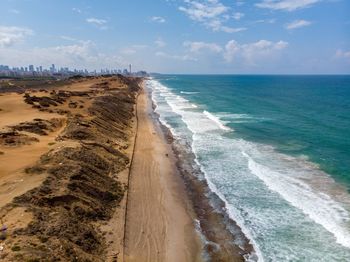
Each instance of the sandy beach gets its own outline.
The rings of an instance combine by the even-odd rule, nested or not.
[[[1,131],[0,158],[0,210],[1,226],[7,228],[5,238],[0,240],[1,249],[0,256],[3,261],[21,261],[31,258],[40,260],[49,256],[70,261],[73,257],[87,261],[202,261],[202,244],[194,226],[195,213],[176,164],[177,160],[171,145],[163,133],[154,113],[149,95],[144,89],[139,89],[140,81],[121,77],[93,77],[68,81],[58,87],[47,86],[33,90],[22,88],[16,92],[3,92],[0,97],[0,127]]]
[[[106,76],[68,80],[55,86],[48,86],[31,89],[22,88],[14,92],[4,91],[0,96],[0,226],[6,229],[6,235],[0,239],[0,258],[5,261],[24,261],[30,258],[41,260],[49,256],[55,259],[86,261],[154,261],[202,261],[206,255],[213,261],[243,261],[243,250],[234,244],[235,238],[224,226],[229,222],[212,208],[207,197],[207,185],[191,176],[191,170],[184,169],[172,139],[160,122],[154,110],[150,92],[145,86],[145,80],[140,78],[126,78],[122,76]],[[198,232],[196,221],[200,221],[201,233]],[[204,244],[203,237],[208,240]]]
[[[198,236],[194,229],[193,220],[193,213],[183,183],[177,171],[176,160],[171,147],[167,142],[154,116],[151,102],[146,91],[142,90],[138,98],[137,105],[138,127],[134,155],[131,167],[129,188],[126,232],[125,255],[125,261],[201,261],[201,244]]]

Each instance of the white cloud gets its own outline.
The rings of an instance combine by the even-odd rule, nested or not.
[[[162,17],[158,16],[153,16],[152,18],[151,16],[151,21],[154,22],[161,23],[165,23],[166,21],[166,19]]]
[[[229,12],[230,8],[224,5],[218,0],[205,0],[201,2],[194,0],[184,0],[187,6],[180,6],[178,9],[188,15],[188,17],[194,21],[201,23],[214,31],[220,31],[224,32],[231,33],[242,31],[246,29],[241,27],[239,28],[230,27],[223,24],[230,19]]]
[[[312,23],[310,21],[302,20],[296,20],[290,23],[286,24],[285,28],[289,30],[295,29],[311,25]]]
[[[86,21],[87,22],[97,27],[102,30],[104,30],[108,28],[106,24],[107,24],[107,20],[103,19],[93,18],[93,17],[91,18],[87,18]]]
[[[155,43],[157,47],[161,48],[166,46],[166,42],[161,38],[157,38],[157,40],[153,43]]]
[[[103,25],[107,23],[107,21],[103,19],[92,18],[88,18],[85,20],[89,23],[91,23],[97,25]]]
[[[276,21],[276,19],[271,18],[273,19],[269,19],[265,20],[264,19],[258,20],[256,20],[252,22],[253,24],[262,23],[274,24]]]
[[[78,8],[74,8],[76,7],[72,8],[72,11],[80,14],[81,12],[82,14],[82,10]]]
[[[239,27],[241,28],[236,28],[224,26],[220,26],[222,27],[216,28],[218,29],[213,31],[222,31],[228,33],[234,33],[242,31],[245,31],[246,29],[247,28]]]
[[[33,34],[33,32],[31,29],[18,27],[14,27],[0,26],[0,47],[8,47],[13,45],[23,40],[25,37]]]
[[[187,41],[182,44],[186,47],[188,47],[190,52],[195,53],[197,53],[204,49],[208,50],[212,52],[219,53],[223,50],[222,47],[217,44],[213,43],[197,42],[193,42]]]
[[[208,19],[211,19],[216,18],[228,12],[229,8],[225,6],[217,0],[208,0],[201,2],[189,0],[184,0],[186,1],[184,2],[188,4],[188,7],[182,7],[184,6],[179,7],[179,10],[185,12],[192,20],[199,21],[204,21]]]
[[[92,41],[86,41],[80,44],[69,45],[61,46],[57,46],[52,48],[48,48],[48,50],[53,50],[63,55],[70,55],[68,56],[74,55],[75,57],[79,57],[83,58],[84,57],[88,57],[92,52],[94,45]]]
[[[348,51],[344,51],[340,49],[339,49],[336,51],[335,58],[341,59],[345,59],[349,61],[350,63],[350,50]]]
[[[309,7],[314,4],[321,1],[322,0],[262,0],[262,2],[255,4],[257,7],[261,8],[265,8],[275,10],[293,11],[295,10]]]
[[[188,52],[194,55],[197,57],[205,52],[206,53],[209,51],[218,54],[222,55],[225,61],[229,63],[234,62],[237,64],[241,64],[249,66],[254,66],[262,62],[270,61],[272,59],[278,56],[280,52],[288,46],[288,43],[284,41],[280,41],[274,42],[266,40],[260,40],[256,42],[251,43],[241,44],[234,40],[231,40],[223,47],[215,43],[198,42],[194,42],[186,41],[183,45],[188,48]]]
[[[243,13],[237,12],[233,14],[233,17],[235,20],[239,20],[245,16],[245,14]]]
[[[260,40],[256,42],[245,44],[239,44],[236,40],[231,40],[226,44],[224,53],[224,57],[227,62],[232,62],[236,60],[242,61],[244,63],[250,65],[255,65],[258,60],[269,57],[274,55],[281,50],[285,49],[288,45],[288,43],[284,41],[273,42],[265,40]]]
[[[234,58],[241,50],[241,46],[235,40],[231,40],[226,44],[225,49],[224,57],[227,62],[232,62]]]
[[[247,29],[242,27],[236,28],[225,26],[224,26],[220,20],[211,20],[206,23],[206,26],[210,28],[215,32],[220,31],[228,33],[234,33],[246,30]]]
[[[132,55],[136,53],[137,53],[137,51],[146,49],[149,46],[140,44],[134,44],[136,45],[132,45],[129,47],[124,48],[120,50],[120,54],[121,53],[125,55]]]
[[[119,67],[123,64],[129,64],[123,57],[115,54],[107,54],[99,52],[98,51],[95,45],[92,41],[81,41],[78,43],[70,45],[65,45],[43,48],[37,48],[22,50],[24,49],[2,48],[0,46],[0,61],[5,64],[16,66],[22,66],[25,64],[31,64],[40,65],[47,67],[55,63],[57,66],[61,66],[73,68],[83,68],[85,67],[90,70],[109,67],[110,68]]]
[[[165,58],[174,60],[187,61],[196,61],[198,60],[186,54],[184,55],[172,55],[164,52],[160,52],[160,51],[155,53],[156,56]]]

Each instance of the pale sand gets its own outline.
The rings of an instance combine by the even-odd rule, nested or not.
[[[179,175],[175,164],[176,160],[170,145],[166,141],[164,136],[158,124],[152,118],[152,105],[144,89],[139,96],[137,104],[138,128],[133,161],[131,167],[127,213],[124,257],[126,261],[136,261],[140,262],[147,261],[153,262],[160,261],[201,261],[201,244],[199,238],[194,228],[192,210],[186,195],[184,185]]]
[[[13,125],[17,124],[21,122],[30,121],[34,118],[48,119],[55,118],[62,118],[62,115],[54,114],[46,112],[41,112],[36,109],[32,108],[32,106],[25,103],[23,99],[23,94],[7,93],[0,95],[0,129]],[[39,92],[35,95],[40,96]]]
[[[24,172],[24,168],[34,166],[41,156],[49,150],[55,150],[64,147],[74,147],[80,144],[74,141],[55,141],[56,137],[62,132],[66,125],[65,123],[61,128],[44,136],[28,133],[32,137],[37,137],[40,142],[35,142],[29,145],[10,147],[0,145],[0,152],[5,153],[0,155],[0,209],[11,202],[15,196],[16,197],[40,185],[47,177],[47,173],[39,174],[28,174]],[[54,113],[42,112],[25,103],[23,98],[23,94],[11,93],[2,93],[0,96],[0,130],[6,130],[9,126],[18,124],[22,122],[31,121],[35,118],[39,118],[48,120],[52,118],[66,118],[66,116],[59,115]],[[107,261],[113,261],[117,258],[122,257],[124,246],[124,229],[126,198],[124,198],[118,206],[112,219],[100,227],[105,236],[107,243]],[[16,208],[11,210],[3,210],[2,222],[6,223],[9,227],[9,234],[19,226],[23,227],[31,221],[32,214],[21,208]],[[92,85],[106,81],[106,79],[89,79],[57,88],[55,90],[80,91],[89,91]],[[72,97],[69,101],[84,101],[84,109],[76,108],[69,108],[67,102],[59,106],[61,109],[68,110],[74,114],[80,114],[87,118],[91,116],[85,110],[91,106],[93,100],[86,97]],[[130,132],[130,142],[131,146],[124,151],[131,159],[134,140],[134,135],[136,132],[135,124]],[[118,174],[118,181],[126,185],[128,181],[129,170],[127,169]],[[117,81],[110,84],[114,89],[126,85]],[[31,95],[39,96],[47,96],[47,93],[37,91]],[[102,95],[103,93],[95,95],[97,96]]]
[[[46,174],[27,174],[24,172],[25,168],[33,166],[39,159],[39,157],[51,149],[64,146],[76,146],[76,143],[67,141],[63,142],[59,142],[54,139],[65,129],[65,123],[60,129],[50,133],[46,136],[41,136],[33,134],[28,135],[38,138],[40,142],[35,142],[30,145],[26,145],[18,147],[12,147],[0,146],[0,151],[5,153],[0,156],[0,208],[11,202],[15,196],[19,196],[28,191],[40,185],[46,177]],[[18,124],[22,122],[31,121],[35,118],[45,119],[48,120],[54,118],[61,118],[65,119],[67,117],[58,114],[39,111],[30,105],[25,103],[23,98],[23,94],[11,93],[4,93],[0,95],[0,130],[6,130],[10,126]],[[101,81],[99,78],[65,86],[57,89],[75,91],[88,91],[90,86]],[[68,102],[61,106],[62,109],[68,109],[73,113],[79,113],[87,117],[85,110],[77,108],[73,109],[68,107]],[[84,101],[85,107],[89,107],[92,103],[88,98],[78,98]],[[39,97],[48,95],[47,93],[39,92],[35,92],[34,95]]]
[[[21,195],[29,190],[34,188],[41,184],[46,177],[46,174],[26,174],[23,170],[27,167],[33,166],[39,158],[39,157],[50,149],[49,143],[55,142],[56,136],[65,128],[63,127],[53,132],[46,136],[40,136],[33,134],[29,134],[33,137],[39,138],[39,142],[35,142],[31,145],[26,145],[19,147],[10,147],[0,146],[0,151],[4,152],[4,154],[0,156],[0,208],[11,202],[14,197]],[[61,115],[38,111],[23,101],[23,95],[11,93],[0,95],[0,108],[2,109],[0,112],[0,130],[5,130],[9,126],[18,124],[21,122],[30,121],[36,118],[46,119],[48,120],[54,118],[63,118]]]

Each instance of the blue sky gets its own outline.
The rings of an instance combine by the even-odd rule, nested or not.
[[[108,68],[125,68],[130,62],[135,70],[144,69],[151,72],[172,73],[216,73],[231,74],[250,73],[297,74],[350,73],[350,0],[344,0],[172,0],[75,0],[46,1],[42,0],[2,0],[0,12],[0,64],[7,64],[13,66],[21,66],[30,64],[48,66],[53,63],[59,66],[93,69]]]

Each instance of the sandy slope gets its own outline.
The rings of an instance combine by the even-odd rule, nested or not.
[[[200,261],[200,243],[197,235],[194,229],[190,210],[182,182],[177,174],[174,157],[170,145],[167,144],[161,132],[160,128],[151,117],[151,104],[144,90],[138,98],[138,129],[136,141],[134,157],[131,169],[130,185],[128,201],[125,253],[125,261]]]
[[[34,165],[41,155],[49,150],[50,146],[47,144],[54,142],[57,135],[65,128],[63,127],[58,130],[40,138],[38,135],[32,135],[30,136],[39,138],[39,142],[20,147],[10,147],[0,146],[0,151],[5,154],[0,155],[0,208],[12,201],[12,199],[39,185],[44,180],[46,176],[41,174],[37,175],[27,174],[22,171],[27,167]],[[6,129],[8,126],[15,125],[21,122],[30,121],[36,118],[46,119],[57,118],[63,118],[59,115],[45,112],[40,112],[24,102],[23,99],[23,95],[12,93],[0,95],[0,130]]]
[[[26,90],[30,97],[52,97],[61,90],[65,90],[69,96],[60,95],[64,102],[56,105],[38,109],[26,103],[24,94],[0,93],[0,227],[6,225],[7,229],[6,239],[0,239],[0,261],[45,261],[48,256],[53,260],[59,258],[63,261],[71,261],[72,256],[79,261],[118,261],[123,252],[125,199],[121,200],[128,177],[128,158],[132,152],[133,137],[135,132],[133,115],[135,84],[139,82],[119,77],[98,77],[100,78],[79,79],[63,86],[47,90]],[[31,130],[25,131],[21,130],[15,136],[11,133],[13,128],[23,122],[32,123],[38,119],[49,122],[53,119],[61,119],[61,125],[49,130],[45,129],[47,134],[36,133]],[[75,206],[83,212],[75,212]],[[92,162],[87,165],[86,157]],[[54,234],[42,237],[45,233]],[[72,108],[71,103],[77,105]],[[96,209],[89,209],[90,205]],[[16,245],[16,252],[12,249]]]

